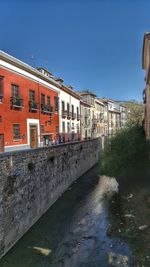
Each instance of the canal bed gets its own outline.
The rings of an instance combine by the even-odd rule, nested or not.
[[[0,261],[0,267],[86,267],[108,267],[108,255],[112,252],[118,254],[126,255],[130,258],[131,254],[128,245],[117,237],[109,236],[107,232],[110,222],[108,210],[108,199],[105,190],[104,180],[100,179],[100,166],[97,165],[76,181],[64,194],[30,230],[16,244]]]

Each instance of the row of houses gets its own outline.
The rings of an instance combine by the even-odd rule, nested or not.
[[[36,69],[9,55],[2,51],[0,51],[0,152],[3,152],[33,148],[47,146],[51,144],[55,144],[83,139],[114,135],[116,131],[125,125],[127,111],[126,107],[113,100],[104,98],[97,98],[94,93],[87,91],[75,92],[71,85],[65,85],[63,78],[55,77],[52,73],[41,67]]]
[[[93,138],[101,136],[110,136],[115,135],[117,130],[125,126],[125,125],[127,118],[127,107],[114,100],[105,98],[97,98],[96,95],[91,92],[87,91],[84,91],[79,93],[81,100],[80,104],[81,106],[81,136],[85,138]]]

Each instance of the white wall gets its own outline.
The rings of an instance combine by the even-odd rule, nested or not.
[[[61,134],[62,132],[62,121],[66,122],[65,123],[65,133],[67,133],[67,122],[70,122],[70,126],[71,126],[70,128],[71,132],[77,133],[77,125],[79,125],[79,132],[80,130],[80,119],[78,122],[77,118],[73,120],[71,119],[68,120],[66,116],[66,118],[62,118],[62,101],[64,101],[65,105],[65,110],[67,110],[67,103],[69,103],[70,107],[70,113],[71,111],[71,106],[74,105],[74,114],[75,112],[77,116],[77,106],[79,110],[79,115],[80,113],[80,100],[79,100],[72,96],[68,93],[64,92],[65,91],[60,90],[59,99],[59,130]],[[72,125],[74,122],[74,130],[72,130]]]

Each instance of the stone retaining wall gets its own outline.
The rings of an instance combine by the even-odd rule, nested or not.
[[[100,139],[96,139],[80,142],[72,143],[45,148],[41,148],[30,150],[18,151],[10,153],[5,153],[0,155],[0,257],[6,253],[23,235],[47,210],[65,191],[73,182],[97,163],[100,149]]]

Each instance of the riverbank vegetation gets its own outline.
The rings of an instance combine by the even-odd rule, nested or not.
[[[115,177],[119,183],[120,192],[119,195],[115,195],[109,202],[109,209],[111,221],[112,235],[118,236],[129,244],[132,250],[133,256],[133,266],[139,267],[143,266],[146,267],[150,266],[150,225],[150,158],[149,160],[150,152],[150,143],[146,141],[142,125],[136,124],[132,126],[130,125],[117,133],[115,137],[113,137],[107,141],[101,160],[101,169],[103,174]]]
[[[123,173],[129,172],[130,167],[131,169],[138,164],[142,164],[148,160],[148,159],[150,148],[149,142],[146,141],[144,133],[143,127],[138,125],[134,125],[120,130],[115,136],[110,139],[106,140],[105,148],[101,158],[102,166],[102,171],[105,175],[112,176],[119,176]]]

